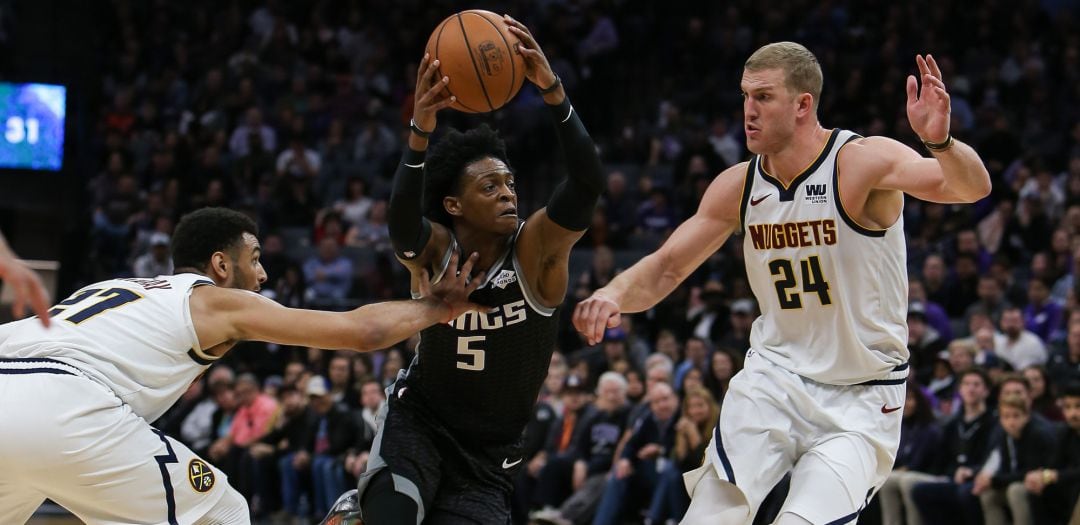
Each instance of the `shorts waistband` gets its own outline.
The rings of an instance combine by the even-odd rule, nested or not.
[[[858,383],[855,385],[862,386],[898,385],[906,383],[909,373],[909,363],[903,363],[893,368],[885,378]]]
[[[50,374],[79,376],[83,376],[82,372],[77,368],[69,364],[49,358],[0,358],[0,375]]]

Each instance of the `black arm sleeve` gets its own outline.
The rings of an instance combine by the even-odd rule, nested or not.
[[[603,189],[604,184],[601,164],[594,144],[583,124],[571,105],[567,97],[560,105],[548,106],[556,120],[557,134],[563,149],[566,163],[567,178],[557,185],[547,205],[547,214],[557,224],[572,231],[583,231],[590,225],[594,208]]]
[[[431,226],[428,220],[423,217],[422,201],[424,185],[423,168],[425,153],[406,147],[394,176],[393,186],[388,209],[388,223],[390,238],[397,256],[403,259],[412,259],[419,255],[425,246],[431,234]]]

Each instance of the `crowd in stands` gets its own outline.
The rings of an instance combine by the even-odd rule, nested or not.
[[[649,251],[694,211],[713,175],[745,158],[738,85],[742,63],[759,44],[795,39],[816,52],[826,76],[819,113],[824,123],[919,146],[904,113],[904,84],[917,52],[932,52],[940,64],[952,99],[952,133],[980,151],[993,178],[994,193],[973,206],[951,206],[908,199],[903,212],[910,270],[909,345],[912,369],[896,470],[859,520],[886,523],[1067,523],[1080,493],[1080,37],[1077,1],[959,2],[654,2],[650,0],[515,0],[478,5],[522,19],[534,32],[595,139],[607,171],[607,188],[589,231],[575,250],[558,347],[527,435],[527,455],[515,481],[515,520],[581,524],[676,523],[688,504],[680,473],[699,465],[732,375],[739,371],[757,309],[743,269],[741,236],[733,238],[668,298],[647,313],[627,317],[595,347],[588,347],[567,322],[575,304]],[[103,46],[106,73],[95,150],[101,170],[87,178],[90,251],[79,271],[83,284],[110,277],[169,273],[168,238],[181,214],[202,206],[230,206],[257,218],[268,280],[260,292],[288,306],[341,309],[372,301],[409,297],[407,275],[389,248],[386,214],[389,185],[410,118],[416,69],[429,29],[458,8],[450,1],[366,0],[194,0],[187,2],[113,0]],[[411,360],[415,339],[368,355],[245,342],[211,370],[157,425],[223,469],[261,520],[298,521],[319,517],[365,468],[384,389]],[[505,109],[479,118],[444,111],[439,128],[489,122],[506,137],[525,213],[545,201],[557,175],[552,132],[536,90],[527,85]],[[764,524],[783,496],[783,483],[758,517]]]

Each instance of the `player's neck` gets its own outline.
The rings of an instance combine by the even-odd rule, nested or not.
[[[772,176],[786,184],[790,183],[817,159],[828,141],[831,131],[825,129],[815,122],[812,128],[806,129],[797,129],[795,133],[785,147],[777,151],[763,155],[764,169]]]
[[[478,254],[479,258],[474,267],[486,271],[501,257],[506,250],[508,241],[511,235],[481,231],[462,227],[457,227],[454,232],[460,247],[460,252],[463,257],[474,252]]]

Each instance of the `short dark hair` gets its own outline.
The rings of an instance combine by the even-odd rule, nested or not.
[[[975,367],[971,369],[967,370],[960,374],[959,379],[961,382],[967,375],[974,375],[979,377],[982,381],[984,385],[988,389],[992,387],[992,382],[989,375],[987,371],[982,368]]]
[[[1080,397],[1080,381],[1073,380],[1065,384],[1061,391],[1059,398],[1070,397]]]
[[[244,232],[258,236],[258,228],[255,222],[245,214],[225,208],[215,207],[208,207],[191,212],[183,217],[175,229],[172,239],[172,255],[175,269],[192,268],[205,271],[211,257],[215,252],[228,251],[237,247],[242,241]]]
[[[463,133],[453,128],[428,153],[425,165],[424,213],[428,219],[448,227],[452,226],[452,218],[443,206],[443,199],[447,196],[460,195],[461,188],[460,181],[466,168],[470,163],[489,157],[495,158],[509,165],[505,144],[496,131],[486,124]]]

